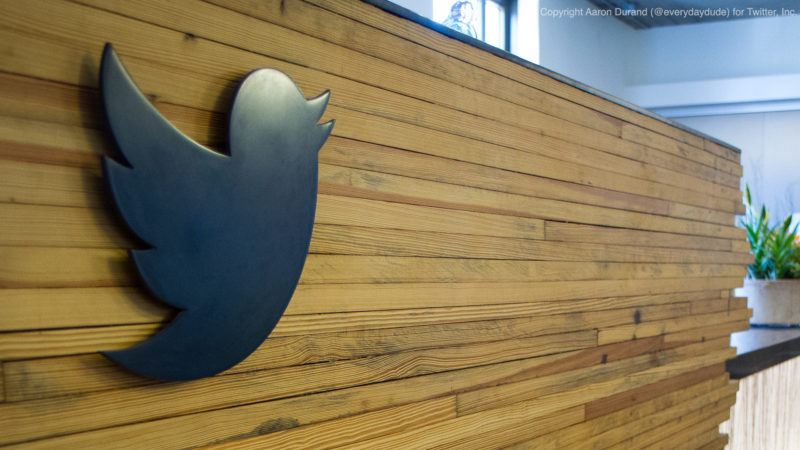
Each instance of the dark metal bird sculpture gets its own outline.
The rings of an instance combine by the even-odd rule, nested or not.
[[[266,339],[282,315],[294,291],[307,255],[314,221],[318,179],[318,152],[332,130],[333,122],[317,124],[327,106],[329,92],[308,101],[289,77],[274,69],[258,69],[247,75],[238,88],[229,117],[229,156],[204,148],[177,130],[150,103],[132,81],[110,44],[106,44],[101,64],[100,86],[108,123],[125,161],[103,158],[103,170],[117,208],[129,227],[152,248],[131,251],[131,256],[145,284],[159,300],[182,310],[165,329],[133,348],[103,353],[110,359],[141,375],[166,380],[189,380],[213,375],[232,367],[248,356]]]

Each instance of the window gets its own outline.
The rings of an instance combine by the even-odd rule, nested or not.
[[[434,20],[453,29],[481,40],[491,45],[509,51],[509,35],[511,11],[513,0],[434,0]]]

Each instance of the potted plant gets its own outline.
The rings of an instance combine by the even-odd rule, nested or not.
[[[748,299],[748,305],[753,311],[751,323],[761,325],[800,325],[800,243],[797,236],[798,225],[791,226],[792,219],[791,215],[774,227],[769,226],[769,214],[765,205],[758,211],[753,207],[749,187],[746,185],[745,194],[746,214],[739,223],[747,232],[747,238],[755,261],[748,267],[747,278],[744,283],[744,293]]]

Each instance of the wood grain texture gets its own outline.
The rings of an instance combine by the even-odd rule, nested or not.
[[[413,119],[394,116],[385,119],[392,120],[400,119],[403,124],[391,123],[384,124],[377,122],[368,127],[373,130],[379,129],[396,130],[406,127],[406,132],[392,136],[393,140],[388,145],[398,145],[398,139],[409,141],[405,148],[414,149],[427,148],[433,145],[439,149],[447,149],[460,142],[460,154],[464,153],[464,148],[475,147],[475,141],[470,139],[476,136],[442,135],[442,131],[422,127],[426,116],[424,110],[431,107],[431,103],[423,102],[404,108],[401,103],[390,111],[413,111],[412,115]],[[37,20],[43,20],[42,26],[48,27],[55,33],[62,29],[64,39],[79,39],[75,44],[89,50],[91,39],[109,39],[111,32],[107,27],[112,26],[129,29],[143,26],[142,32],[154,37],[159,36],[165,41],[172,41],[179,47],[183,38],[180,33],[170,33],[169,29],[150,27],[128,21],[118,16],[109,15],[90,9],[56,7],[58,13],[67,18],[79,15],[85,20],[95,20],[96,24],[90,28],[96,36],[76,35],[76,30],[72,29],[69,21],[50,21],[44,17],[37,17]],[[702,202],[706,199],[718,198],[723,201],[727,200],[725,209],[733,208],[734,202],[741,202],[741,197],[736,189],[729,188],[724,192],[716,192],[723,197],[699,196],[684,188],[707,182],[702,179],[697,179],[693,182],[684,180],[668,189],[674,199],[689,202]],[[368,123],[372,121],[384,119],[386,114],[373,108],[360,108],[354,105],[333,103],[328,113],[347,116],[352,111],[357,114],[361,113],[359,120],[343,121],[335,132],[347,136],[353,123]],[[299,66],[287,66],[283,61],[277,60],[265,61],[263,56],[258,57],[252,53],[243,52],[234,64],[239,65],[250,59],[253,65],[268,65],[277,67],[293,74],[303,88],[319,87],[320,79],[327,76],[322,73],[315,73],[308,78],[315,78],[314,82],[305,82],[300,76],[309,69]],[[171,103],[184,104],[205,100],[206,104],[200,105],[205,109],[214,109],[218,102],[199,94],[204,91],[201,86],[193,86],[196,95],[190,97],[174,98],[186,89],[163,91],[163,78],[159,78],[155,87],[160,90],[155,95]],[[481,130],[494,131],[493,136],[509,136],[514,142],[500,142],[501,148],[511,147],[512,148],[527,147],[518,143],[516,128],[491,130],[493,122],[484,121],[480,127],[471,127],[470,130]],[[561,158],[571,154],[574,161],[586,161],[587,150],[569,152],[565,151],[569,146],[561,141],[550,145],[533,145],[538,150],[550,148],[552,154]],[[195,38],[193,52],[208,52],[207,58],[219,58],[221,50],[215,43]],[[628,167],[629,161],[623,157],[605,163],[607,168],[614,169],[623,176],[629,171],[637,171],[642,165],[635,165]],[[205,66],[202,75],[195,70],[192,76],[185,79],[183,83],[197,85],[208,81],[203,76],[213,77],[221,74],[213,74],[213,65]],[[339,91],[356,90],[361,99],[374,89],[367,85],[353,87],[339,86]],[[677,183],[682,174],[677,171],[660,177],[663,181]],[[400,96],[388,101],[390,103],[413,101],[412,97]],[[340,85],[342,78],[332,78],[326,83],[329,87]],[[455,124],[469,121],[472,116],[464,116],[459,118],[453,118]],[[389,133],[383,133],[378,136],[371,136],[370,140],[380,142]],[[122,47],[126,35],[115,34],[116,40]],[[657,177],[653,174],[642,174],[643,179],[650,180]],[[586,140],[597,143],[601,136],[591,136]],[[584,136],[584,132],[569,132],[568,136]],[[8,14],[20,14],[24,15],[27,11],[18,9]],[[479,141],[491,143],[493,139],[477,137]],[[151,43],[138,41],[134,44],[142,47]],[[598,157],[607,158],[608,153],[597,152]],[[385,98],[371,104],[387,104]],[[531,133],[531,140],[542,135],[538,133]],[[173,78],[181,76],[173,70],[171,74]],[[354,130],[363,138],[364,130]],[[146,79],[142,82],[144,90],[148,91],[149,86],[143,83]],[[192,34],[202,37],[203,33],[198,32]],[[414,144],[408,139],[416,139],[418,143]],[[225,61],[229,66],[233,62],[229,59]],[[608,146],[614,149],[616,141]],[[52,74],[54,70],[51,66],[48,73]],[[27,17],[20,20],[27,21],[32,20]],[[14,62],[9,60],[10,65],[14,68]],[[341,111],[338,106],[346,106]],[[151,66],[149,70],[158,70]],[[351,96],[344,96],[345,100]],[[36,73],[44,78],[43,74]],[[140,57],[146,57],[140,53]]]
[[[700,381],[721,376],[725,373],[725,364],[708,366],[692,372],[687,372],[651,385],[647,385],[587,403],[585,407],[585,412],[587,420],[608,415],[632,405],[658,397],[672,391],[677,391],[691,385],[698,384]]]
[[[456,391],[464,390],[492,379],[551,362],[559,357],[555,355],[536,359],[503,364],[405,379],[387,383],[374,383],[347,389],[276,401],[254,403],[196,414],[175,416],[169,418],[72,435],[66,442],[78,443],[82,446],[101,446],[109,441],[118,442],[135,438],[137,446],[149,442],[163,446],[175,448],[204,445],[223,440],[233,440],[282,430],[370,411],[393,407],[434,398]],[[45,448],[59,445],[57,439],[42,441]]]
[[[569,219],[580,222],[674,233],[694,233],[732,237],[741,235],[741,230],[725,226],[733,223],[733,215],[712,213],[714,217],[722,214],[723,217],[706,222],[692,222],[685,220],[636,212],[611,209],[519,195],[503,194],[499,192],[380,173],[364,170],[322,165],[320,171],[321,193],[330,193],[375,197],[396,202],[451,209],[460,209],[506,215],[563,221]],[[85,199],[84,184],[90,184],[95,191],[101,190],[102,184],[100,178],[88,175],[90,181],[84,181],[82,172],[66,169],[74,180],[64,182],[67,186],[47,188],[40,194],[21,197],[22,202],[76,206],[88,206],[105,203],[104,199]],[[321,198],[317,221],[324,223],[340,223],[337,219],[352,223],[353,219],[344,214],[335,215],[337,206],[332,199],[325,201]],[[48,177],[47,171],[30,169],[43,166],[12,162],[0,165],[10,166],[8,171],[22,171],[25,178]],[[363,209],[378,214],[382,211],[376,207]],[[365,216],[360,223],[369,223],[375,220]],[[451,212],[452,216],[458,217],[459,213]],[[516,222],[526,222],[523,218]]]
[[[346,446],[390,434],[407,433],[420,428],[435,426],[439,423],[455,418],[455,398],[450,396],[409,405],[362,414],[345,418],[244,439],[214,445],[209,448],[228,449],[256,449],[273,448],[296,449],[325,449]]]
[[[746,271],[741,266],[729,265],[588,262],[476,259],[311,254],[307,259],[299,284],[467,282],[568,281],[607,279],[641,279],[695,277],[738,277]],[[0,263],[0,288],[45,288],[133,286],[140,282],[126,251],[119,249],[23,247],[2,247]],[[694,308],[713,308],[703,303]]]
[[[507,350],[509,354],[556,354],[596,346],[596,331],[588,330],[550,334],[538,324],[538,328],[514,321],[489,321],[480,323],[412,327],[402,338],[387,341],[397,333],[391,329],[372,330],[270,339],[245,361],[225,372],[229,374],[338,360],[349,360],[376,356],[392,352],[420,350],[442,347],[452,348],[454,355],[479,349]],[[20,400],[89,392],[141,385],[151,380],[133,376],[99,355],[82,355],[6,362],[7,383],[14,392],[13,398]],[[507,354],[494,356],[507,359]]]
[[[626,325],[600,331],[598,339],[601,344],[619,342],[680,331],[699,328],[709,323],[722,323],[739,321],[744,319],[748,319],[751,315],[751,311],[746,309],[729,312],[693,315],[689,317],[684,317],[668,320],[638,323],[633,325]]]
[[[293,33],[284,38],[279,34],[286,33],[283,28],[269,26],[262,21],[256,30],[263,32],[265,36],[259,36],[257,32],[249,34],[246,39],[240,34],[234,34],[225,26],[210,27],[206,26],[201,29],[190,30],[198,36],[202,36],[225,42],[232,42],[252,50],[257,49],[255,43],[268,39],[275,40],[278,45],[286,48],[286,59],[295,60],[303,56],[325,54],[331,44]],[[168,27],[173,27],[178,23],[185,24],[186,9],[198,15],[217,15],[225,18],[217,23],[246,26],[254,8],[247,8],[248,16],[229,14],[207,5],[188,2],[184,5],[176,4],[171,8],[132,8],[126,3],[103,2],[98,4],[104,8],[150,21],[156,20]],[[344,53],[344,57],[352,62],[346,66],[336,66],[339,71],[348,70],[352,73],[338,73],[343,76],[356,79],[360,75],[368,74],[382,78],[369,81],[375,84],[392,86],[395,79],[402,78],[403,69],[378,58],[367,58],[361,53]],[[558,128],[543,120],[528,120],[524,115],[512,130],[520,128],[521,126],[545,122],[545,130]],[[479,95],[461,96],[454,93],[450,95],[445,91],[438,94],[450,98],[468,98],[477,99]],[[439,90],[436,82],[424,82],[415,84],[418,88],[430,86],[430,90]],[[312,66],[326,63],[318,58],[312,61],[308,60],[297,61]],[[312,51],[289,53],[295,45],[313,49]],[[281,2],[280,13],[272,16],[283,17],[286,13],[286,4]],[[414,71],[410,76],[427,81],[423,74]],[[425,98],[425,94],[417,91],[408,97]],[[362,70],[359,63],[361,59],[365,59],[364,66],[369,66],[370,70]],[[521,114],[503,114],[499,117],[517,117]],[[480,111],[493,111],[491,107],[483,107]],[[463,119],[457,122],[469,126],[468,121]],[[378,66],[388,66],[383,74]],[[272,3],[273,10],[278,8],[278,3]],[[413,85],[407,82],[400,84],[405,87]],[[572,132],[568,135],[580,135],[584,133]],[[421,111],[415,111],[418,119],[421,115]],[[457,109],[459,105],[448,105]],[[438,98],[435,103],[441,103]],[[475,133],[475,127],[470,130]],[[485,125],[480,129],[486,129]]]
[[[683,372],[695,370],[711,364],[718,363],[733,356],[730,350],[718,351],[710,354],[692,358],[686,356],[687,349],[663,350],[657,359],[651,355],[644,355],[606,364],[539,378],[469,392],[459,395],[458,400],[459,415],[472,413],[494,408],[504,404],[527,399],[557,394],[567,391],[574,401],[588,401],[659,381]],[[690,349],[698,348],[697,344],[686,346]],[[678,358],[686,358],[675,362]]]
[[[671,213],[679,217],[703,219],[702,215],[710,214],[723,224],[727,223],[727,214],[720,211],[712,212],[685,205],[589,186],[582,186],[578,183],[561,182],[449,159],[423,155],[346,139],[333,137],[320,155],[321,162],[355,168],[376,170],[384,172],[495,190],[570,201],[659,214]],[[97,179],[100,175],[94,160],[87,170],[60,166],[31,164],[8,160],[0,162],[0,169],[4,174],[4,183],[0,186],[9,191],[7,198],[16,202],[68,206],[96,206],[108,203]],[[57,184],[51,181],[34,189],[21,189],[30,180],[44,177],[55,178],[61,182]],[[42,133],[41,127],[22,126],[17,140],[22,140],[24,133]],[[0,125],[6,119],[19,128],[21,124],[34,122],[11,118],[0,118]],[[64,151],[54,146],[53,154]],[[167,117],[173,120],[181,117],[174,114]],[[60,129],[52,133],[59,137]],[[87,184],[93,189],[84,191]],[[567,169],[564,174],[575,173]]]
[[[362,4],[340,4],[333,0],[313,0],[315,4],[396,35],[429,47],[480,67],[490,68],[492,72],[501,74],[521,83],[548,93],[556,100],[564,99],[611,115],[646,129],[671,137],[678,141],[689,144],[688,149],[696,153],[698,149],[705,149],[706,140],[699,136],[629,110],[622,106],[596,97],[577,87],[563,83],[554,83],[553,79],[544,74],[528,70],[514,63],[475,49],[468,45],[453,39],[443,39],[436,33],[422,26],[394,17],[386,18],[384,13],[373,6]],[[738,162],[738,152],[720,146],[720,151],[724,151],[727,159]],[[708,147],[717,151],[717,147]],[[702,155],[697,157],[706,160]]]
[[[671,303],[663,305],[643,306],[612,309],[614,304],[625,306],[643,301],[669,301],[670,296],[591,300],[586,302],[575,301],[452,308],[441,307],[415,311],[403,310],[391,310],[384,314],[364,313],[339,314],[328,323],[327,316],[284,316],[273,331],[272,336],[276,337],[321,334],[343,330],[391,329],[402,326],[410,327],[425,324],[454,324],[475,322],[474,326],[480,329],[487,319],[493,319],[503,326],[523,327],[530,332],[537,329],[539,333],[557,330],[564,332],[599,327],[611,327],[628,325],[644,318],[654,320],[685,316],[689,309],[687,303]],[[160,327],[161,323],[112,326],[94,328],[75,328],[68,330],[50,330],[24,331],[0,334],[0,355],[8,360],[58,355],[64,346],[69,346],[71,342],[81,349],[80,353],[116,349],[149,336]],[[675,341],[687,341],[686,337],[678,337]]]
[[[609,448],[617,449],[630,448],[659,448],[666,449],[680,447],[686,440],[707,430],[716,423],[729,416],[729,410],[735,401],[735,395],[729,395],[728,397],[709,404],[704,405],[698,409],[675,418],[665,423],[660,423],[657,427],[639,434],[634,437]]]
[[[667,317],[688,316],[691,306],[686,300],[694,298],[708,299],[711,295],[702,293],[705,288],[713,287],[706,278],[685,287],[690,292],[670,294],[667,287],[674,279],[638,283],[593,281],[526,283],[419,283],[384,284],[372,291],[364,285],[302,285],[297,288],[292,304],[272,335],[292,335],[297,328],[307,325],[302,332],[313,333],[329,331],[349,320],[372,323],[374,328],[389,327],[390,321],[402,321],[405,316],[416,316],[419,322],[459,322],[492,318],[551,315],[627,308],[623,314],[628,320],[622,323],[602,324],[602,328],[617,325],[621,327],[600,330],[603,342],[617,342],[627,337],[643,337],[694,328],[708,323],[729,322],[749,317],[748,309],[702,315],[680,322],[664,324],[655,321],[665,316],[650,313],[657,310],[675,311]],[[46,290],[18,289],[4,290],[0,302],[9,311],[0,323],[2,331],[89,326],[159,322],[171,318],[170,314],[177,312],[157,304],[143,288],[111,288],[51,289]],[[56,302],[62,310],[49,308],[48,298]],[[313,299],[324,296],[330,301],[322,304]],[[612,297],[613,293],[623,294],[621,298]],[[434,301],[437,307],[426,307]]]
[[[0,445],[10,448],[220,448],[718,448],[728,440],[716,427],[727,418],[737,387],[724,372],[729,335],[748,326],[746,299],[733,297],[751,260],[743,231],[734,227],[734,215],[741,214],[740,155],[731,149],[359,1],[303,0],[35,0],[0,4],[0,244]],[[108,131],[97,87],[100,56],[104,42],[112,42],[139,87],[162,115],[190,138],[215,150],[227,146],[227,113],[241,77],[257,67],[274,67],[288,74],[309,98],[330,88],[332,97],[322,120],[336,119],[333,133],[319,153],[319,194],[310,252],[292,301],[268,339],[247,359],[215,377],[179,383],[160,382],[129,373],[99,354],[143,342],[180,312],[164,306],[144,287],[127,251],[146,247],[118,217],[105,189],[100,157],[120,155]]]
[[[713,379],[659,396],[654,399],[640,402],[635,405],[587,421],[529,441],[521,442],[512,447],[516,450],[531,449],[549,449],[572,448],[578,449],[605,448],[625,440],[633,430],[641,431],[653,427],[659,419],[678,417],[687,411],[708,404],[726,395],[730,395],[730,390],[725,388],[727,377],[718,377]]]
[[[797,385],[798,374],[800,373],[800,358],[794,358],[739,380],[739,389],[735,406],[731,410],[730,421],[727,427],[727,431],[730,437],[730,450],[756,448],[787,449],[795,447],[800,440],[800,430],[797,425],[800,421],[800,389]]]
[[[400,433],[370,440],[348,447],[365,449],[378,448],[397,448],[401,447],[416,448],[447,447],[473,449],[501,448],[518,440],[530,438],[583,421],[582,408],[576,407],[548,414],[548,409],[534,407],[525,403],[483,412],[464,417],[460,417],[409,432]]]
[[[717,437],[701,447],[698,447],[702,450],[725,450],[728,446],[729,440],[729,436],[725,435],[719,434],[716,430],[712,429],[710,434],[714,434],[716,431]]]
[[[538,366],[564,356],[557,355],[529,358],[486,366],[469,367],[451,370],[465,364],[456,362],[454,367],[446,367],[450,358],[441,348],[424,351],[383,355],[379,357],[242,373],[197,380],[190,383],[164,383],[153,386],[144,386],[114,391],[87,394],[80,397],[64,397],[0,404],[0,425],[9,432],[0,438],[0,442],[7,443],[109,427],[137,421],[152,420],[201,411],[209,411],[244,404],[269,401],[363,385],[389,390],[389,404],[398,404],[400,391],[411,401],[420,401],[455,389],[454,380],[458,380],[464,389],[487,381],[493,378]],[[409,383],[419,384],[416,391],[401,389],[397,392],[390,388]],[[155,409],[149,394],[156,392],[162,400]],[[43,429],[33,417],[47,418],[49,426]],[[491,353],[485,356],[493,360],[499,355]],[[91,421],[86,421],[85,414],[93,416]],[[436,360],[444,365],[438,370]],[[430,355],[423,358],[421,352]]]
[[[673,343],[696,342],[711,339],[722,336],[729,335],[735,332],[748,330],[749,326],[749,319],[741,319],[732,322],[724,323],[710,326],[706,325],[699,327],[668,334],[664,336],[665,341]]]

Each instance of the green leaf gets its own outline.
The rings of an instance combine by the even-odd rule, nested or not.
[[[773,228],[769,227],[769,211],[764,204],[758,211],[753,208],[751,192],[746,184],[744,198],[747,206],[744,217],[739,218],[738,225],[746,231],[746,235],[754,261],[748,268],[748,277],[760,279],[800,278],[800,247],[794,239],[799,226],[791,227],[792,220],[791,216],[786,217],[780,224]]]

